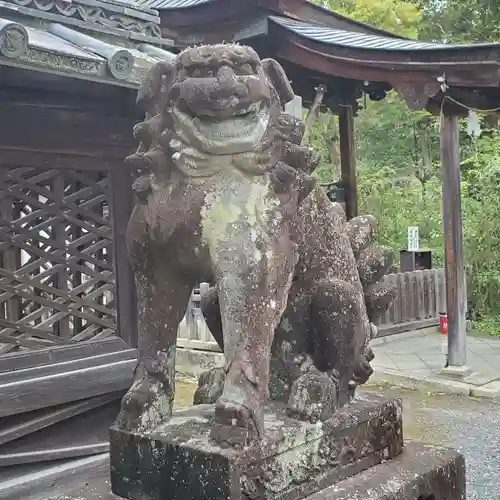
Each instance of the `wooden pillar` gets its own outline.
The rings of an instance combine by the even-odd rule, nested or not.
[[[354,118],[353,110],[349,105],[341,108],[339,115],[339,128],[340,150],[341,172],[342,185],[345,191],[346,216],[349,220],[357,216],[357,198],[356,175],[356,150],[355,141]]]
[[[129,260],[126,241],[126,234],[129,217],[133,209],[133,200],[132,181],[130,172],[121,164],[112,171],[112,211],[114,262],[116,285],[115,291],[116,295],[115,300],[117,307],[117,322],[118,332],[122,339],[131,347],[136,348],[138,341],[137,306],[135,280],[132,266]]]
[[[448,366],[453,367],[464,367],[467,361],[466,338],[466,302],[465,269],[463,251],[462,218],[461,203],[460,176],[459,126],[458,117],[442,114],[441,121],[441,160],[443,191],[443,208],[445,252],[446,297],[448,320]]]

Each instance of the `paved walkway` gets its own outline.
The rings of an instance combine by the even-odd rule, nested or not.
[[[477,337],[469,336],[467,340],[467,364],[472,370],[471,374],[463,378],[455,378],[439,373],[445,365],[446,357],[442,352],[442,345],[443,336],[438,333],[428,333],[421,335],[398,336],[398,340],[386,339],[379,339],[374,342],[373,348],[376,357],[372,364],[375,370],[371,383],[386,383],[412,389],[426,390],[433,393],[437,392],[463,394],[479,397],[500,397],[500,338],[490,337]]]

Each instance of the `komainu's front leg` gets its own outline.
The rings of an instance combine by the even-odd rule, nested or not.
[[[223,392],[216,405],[212,436],[216,441],[237,446],[245,446],[263,435],[263,411],[268,398],[268,391],[271,349],[275,329],[285,308],[294,265],[294,248],[285,233],[279,238],[264,236],[255,238],[255,233],[241,225],[238,237],[233,238],[227,251],[220,246],[215,264],[222,325],[226,373]],[[233,254],[236,240],[238,248],[238,255]]]
[[[166,263],[156,256],[153,249],[144,246],[136,257],[132,253],[132,260],[135,270],[138,307],[138,321],[139,333],[138,360],[133,385],[123,399],[120,413],[117,420],[117,425],[132,432],[142,432],[150,430],[165,422],[171,418],[175,391],[175,357],[178,326],[183,317],[191,294],[192,284],[182,277]]]

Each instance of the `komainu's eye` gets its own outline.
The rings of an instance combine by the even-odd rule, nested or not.
[[[209,78],[214,77],[215,73],[212,67],[200,66],[195,68],[191,71],[191,76],[194,78]]]
[[[252,67],[251,64],[247,63],[239,65],[235,68],[235,72],[240,75],[251,75],[255,72],[254,71]]]

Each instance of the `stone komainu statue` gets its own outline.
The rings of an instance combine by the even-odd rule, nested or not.
[[[242,446],[263,435],[263,409],[269,397],[285,402],[292,417],[322,421],[351,399],[356,386],[365,382],[371,374],[369,342],[372,319],[388,307],[394,295],[379,282],[390,266],[389,251],[368,245],[375,225],[372,217],[360,217],[348,223],[340,206],[331,203],[310,176],[316,165],[311,149],[301,146],[304,124],[283,112],[283,106],[293,98],[293,91],[281,66],[273,60],[261,60],[251,48],[232,44],[190,48],[178,55],[174,64],[158,63],[139,92],[138,101],[146,113],[146,119],[133,130],[140,143],[138,151],[127,160],[138,173],[134,186],[138,199],[129,223],[127,241],[137,283],[139,327],[139,360],[133,385],[123,400],[117,424],[130,431],[147,431],[171,418],[174,392],[176,336],[194,285],[201,280],[217,284],[203,299],[203,310],[213,334],[225,354],[226,366],[201,376],[195,402],[216,402],[212,433],[214,440]]]

